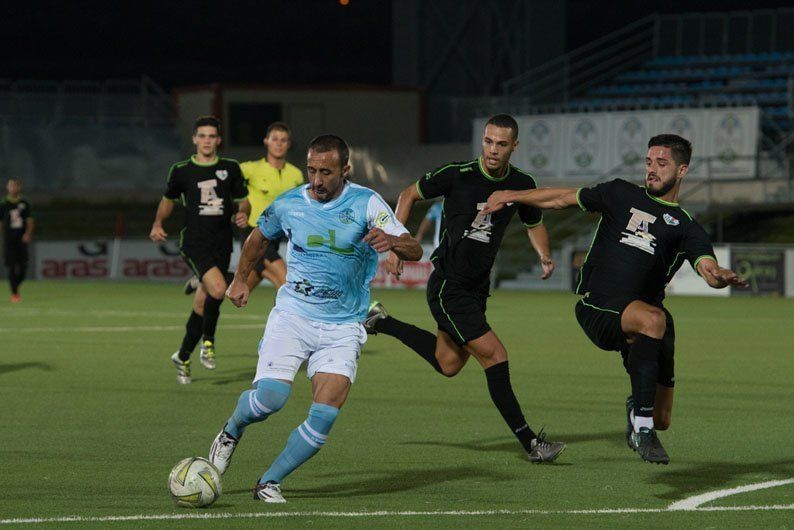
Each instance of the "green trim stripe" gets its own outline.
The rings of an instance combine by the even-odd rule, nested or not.
[[[693,264],[693,268],[698,275],[700,275],[699,270],[698,272],[697,267],[700,261],[704,259],[709,259],[714,260],[715,264],[719,264],[715,256],[709,255],[703,255],[701,256],[700,256],[695,260]]]
[[[188,264],[198,279],[201,280],[201,275],[198,270],[197,266],[195,264],[184,252],[180,250],[180,253],[185,260]],[[180,234],[180,245],[182,237]]]
[[[449,315],[444,307],[442,296],[443,291],[446,283],[445,279],[439,292],[439,300],[442,310],[452,325],[459,337],[462,342],[466,342],[466,341]]]
[[[421,181],[416,181],[415,186],[418,194],[422,200],[425,200],[425,198],[420,188],[419,183]]]
[[[584,298],[580,299],[580,301],[582,304],[588,307],[595,309],[599,311],[612,313],[620,315],[619,311],[601,308],[588,303],[584,301]]]
[[[668,269],[666,276],[670,276],[670,273],[677,263],[679,257],[685,254],[685,253],[686,252],[682,251],[677,253],[671,265]]]
[[[584,206],[582,203],[580,198],[580,194],[583,188],[579,188],[576,193],[576,199],[578,204],[582,211],[588,211]]]
[[[520,173],[526,176],[530,177],[535,187],[536,190],[537,188],[537,182],[535,178],[529,173],[515,166],[511,165],[510,166],[511,168]]]
[[[579,273],[580,278],[575,291],[577,293],[579,293],[581,286],[583,278],[583,270],[586,264],[595,241],[600,229],[601,223],[603,219],[603,214],[599,219],[596,230],[587,253],[586,255]]]
[[[488,174],[483,165],[482,157],[478,157],[477,161],[480,170],[483,176],[492,181],[499,182],[505,180],[509,174],[511,165],[510,167],[509,163],[506,167],[504,174],[500,177],[493,177]]]
[[[220,157],[216,156],[213,162],[203,163],[197,161],[196,156],[197,155],[191,155],[190,161],[196,165],[203,167],[207,167],[216,165],[220,161]]]
[[[174,203],[179,203],[180,201],[180,199],[176,198],[170,198],[164,195],[163,194],[162,199],[164,199]]]
[[[679,207],[679,204],[676,202],[669,202],[654,196],[649,193],[648,192],[647,188],[643,188],[647,196],[653,200],[664,205],[674,207]]]
[[[526,228],[534,228],[543,224],[543,218],[541,215],[541,219],[538,222],[530,224],[526,223],[523,223]]]
[[[679,209],[684,213],[685,213],[690,220],[693,220],[693,218],[691,214],[683,208],[679,206]]]

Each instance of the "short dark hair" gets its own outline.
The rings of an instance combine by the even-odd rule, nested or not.
[[[285,123],[281,121],[277,121],[272,123],[266,128],[265,137],[268,137],[272,131],[276,130],[277,131],[281,131],[285,132],[289,135],[292,135],[289,126]]]
[[[673,134],[660,134],[651,138],[648,143],[648,148],[657,146],[666,147],[671,150],[673,160],[678,165],[689,165],[691,158],[692,150],[692,146],[691,142],[680,136]]]
[[[194,121],[193,131],[193,135],[197,134],[198,127],[209,126],[215,127],[218,135],[221,136],[222,134],[221,121],[217,118],[213,116],[201,116]]]
[[[340,159],[341,165],[344,168],[347,164],[349,160],[349,153],[350,153],[348,144],[341,137],[331,134],[323,134],[325,135],[320,135],[311,140],[308,149],[320,153],[332,151],[337,151]]]
[[[498,114],[489,118],[489,119],[486,123],[486,128],[488,124],[489,125],[493,125],[497,127],[504,128],[510,128],[513,132],[513,139],[518,138],[519,130],[518,124],[516,120],[511,116],[506,114]]]
[[[7,178],[7,182],[16,182],[19,184],[21,184],[21,179],[18,177],[14,176]]]

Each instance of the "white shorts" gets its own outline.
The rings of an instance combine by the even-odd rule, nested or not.
[[[360,323],[351,323],[337,324],[314,321],[294,314],[281,311],[274,307],[270,312],[263,337],[259,345],[257,370],[254,383],[264,378],[280,379],[293,381],[296,374],[302,363],[308,359],[307,375],[310,380],[316,372],[345,375],[352,383],[355,379],[361,348],[367,339],[366,331]]]

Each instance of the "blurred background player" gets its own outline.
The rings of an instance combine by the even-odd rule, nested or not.
[[[21,302],[19,291],[20,284],[24,281],[28,263],[28,246],[32,239],[35,224],[32,215],[30,203],[21,196],[21,180],[11,177],[8,181],[6,187],[7,195],[0,205],[0,225],[3,235],[3,250],[5,262],[8,270],[8,278],[11,290],[11,303]]]
[[[312,400],[307,419],[291,433],[283,450],[253,489],[254,498],[268,503],[284,503],[280,485],[285,477],[317,453],[324,444],[355,379],[359,354],[367,336],[360,322],[366,314],[370,296],[370,283],[377,269],[377,253],[391,251],[402,259],[417,260],[422,256],[421,246],[395,218],[394,213],[378,194],[372,190],[347,181],[349,149],[343,139],[333,135],[321,135],[310,142],[307,159],[308,185],[283,194],[261,214],[258,226],[246,240],[236,273],[227,295],[237,308],[246,305],[249,294],[247,280],[253,267],[262,257],[271,241],[286,235],[290,241],[290,264],[286,286],[278,291],[276,305],[269,314],[266,329],[259,347],[259,360],[254,381],[255,389],[243,392],[232,415],[212,443],[209,458],[222,474],[226,471],[233,453],[247,426],[264,420],[282,408],[290,395],[292,382],[302,363],[307,360],[307,375],[312,381]]]
[[[248,199],[251,205],[251,210],[248,222],[248,229],[241,231],[241,244],[245,239],[256,226],[260,215],[281,193],[300,185],[305,181],[300,169],[286,161],[286,156],[291,146],[291,131],[285,122],[274,122],[267,127],[263,142],[266,149],[266,157],[259,160],[243,162],[240,166],[248,188]],[[267,279],[274,284],[276,290],[286,282],[286,264],[278,252],[280,240],[270,241],[263,259],[257,262],[248,280],[249,289],[253,290],[263,279]],[[193,292],[198,283],[194,276],[185,287],[186,294]]]
[[[429,208],[425,216],[420,223],[415,236],[417,240],[421,242],[424,236],[432,227],[433,233],[433,247],[434,249],[438,247],[440,243],[441,232],[442,228],[443,210],[443,206],[442,201],[437,201]]]
[[[535,188],[534,178],[508,163],[518,143],[518,124],[511,116],[502,114],[491,117],[486,124],[482,139],[482,156],[468,162],[451,163],[427,174],[400,194],[396,214],[399,221],[405,224],[415,201],[444,196],[443,210],[445,233],[442,245],[435,250],[431,258],[435,268],[427,283],[427,300],[438,328],[435,334],[389,316],[381,304],[374,302],[364,323],[368,331],[382,333],[395,337],[416,352],[441,374],[450,377],[458,374],[472,355],[483,368],[492,401],[532,462],[551,462],[566,448],[562,442],[548,442],[529,427],[511,385],[507,351],[488,323],[485,315],[492,268],[507,226],[516,210],[526,228],[529,239],[539,256],[545,279],[551,276],[554,266],[550,256],[548,235],[539,209],[514,204],[501,215],[487,215],[481,212],[489,196],[496,190]],[[401,271],[400,259],[392,253],[389,257],[389,268],[398,278]]]
[[[671,422],[673,401],[675,330],[672,316],[664,306],[665,288],[686,259],[710,287],[720,289],[729,285],[743,287],[747,283],[734,272],[719,266],[709,238],[704,229],[677,203],[682,179],[688,172],[692,149],[689,141],[677,135],[664,134],[650,138],[646,159],[646,175],[644,188],[620,179],[578,189],[550,188],[540,190],[500,191],[490,196],[485,211],[490,214],[515,203],[541,208],[560,209],[577,206],[583,210],[602,214],[597,230],[581,271],[576,293],[583,296],[575,305],[576,318],[589,339],[601,349],[620,351],[630,379],[632,393],[626,400],[627,414],[626,442],[646,462],[668,464],[669,458],[655,431],[667,429]]]
[[[176,201],[181,200],[186,210],[185,226],[181,233],[180,251],[184,259],[201,283],[194,296],[193,310],[186,324],[186,331],[180,349],[170,357],[177,369],[177,381],[182,384],[190,383],[190,355],[203,335],[200,360],[207,369],[215,369],[215,331],[227,283],[226,278],[233,244],[232,219],[239,228],[246,227],[250,206],[246,198],[247,192],[239,164],[234,160],[218,157],[218,149],[221,143],[221,123],[216,117],[207,116],[197,119],[194,125],[192,139],[197,152],[189,159],[178,163],[171,167],[164,197],[160,202],[150,234],[152,241],[163,242],[167,236],[162,223],[171,215]],[[238,211],[234,213],[234,201],[239,201]]]

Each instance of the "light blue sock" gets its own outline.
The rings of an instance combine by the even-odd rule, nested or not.
[[[310,408],[308,418],[290,434],[285,448],[262,477],[260,483],[271,481],[281,483],[285,477],[317,453],[324,444],[329,433],[339,413],[339,409],[325,404],[313,403]]]
[[[224,430],[233,437],[239,440],[243,434],[246,427],[251,424],[262,421],[282,408],[290,395],[291,385],[284,382],[272,379],[262,379],[257,382],[256,389],[245,391],[240,395],[236,409],[225,425]]]

